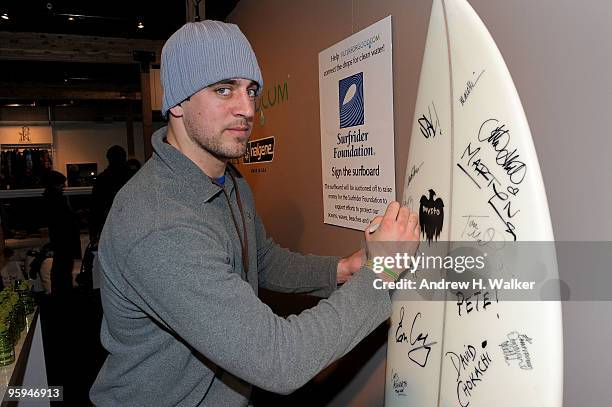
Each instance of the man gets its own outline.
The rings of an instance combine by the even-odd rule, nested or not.
[[[93,403],[102,406],[247,406],[252,384],[277,393],[289,393],[303,385],[323,368],[346,353],[391,314],[390,293],[371,287],[376,276],[370,268],[362,267],[361,250],[345,259],[295,254],[279,247],[267,235],[254,207],[253,196],[246,182],[227,161],[244,155],[253,124],[255,98],[263,83],[257,60],[246,38],[235,25],[212,21],[188,23],[171,36],[163,48],[161,71],[164,94],[162,114],[169,115],[168,126],[153,134],[154,155],[117,195],[101,237],[99,261],[104,312],[101,339],[109,354],[90,393]],[[371,244],[377,241],[419,241],[418,215],[394,202],[383,217],[375,219],[379,229],[366,235],[370,256],[385,253]],[[330,296],[311,309],[283,320],[257,298],[258,286],[283,292],[298,292]],[[337,283],[346,283],[336,291]]]
[[[77,216],[70,206],[66,197],[63,193],[66,180],[64,175],[56,171],[50,171],[45,178],[45,189],[43,193],[43,199],[49,234],[49,241],[53,254],[53,260],[51,272],[51,291],[55,298],[59,298],[71,293],[72,289],[72,272],[75,260],[81,260],[80,228]]]

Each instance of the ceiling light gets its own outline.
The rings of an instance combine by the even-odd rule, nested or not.
[[[68,21],[75,21],[75,18],[71,16],[69,18],[68,16]]]
[[[34,107],[36,106],[36,102],[35,101],[31,103],[9,103],[3,105],[6,107]]]
[[[5,20],[9,20],[9,17],[7,13],[3,13],[1,16],[1,18]]]
[[[137,26],[139,29],[143,29],[144,28],[144,24],[140,21],[139,21]]]

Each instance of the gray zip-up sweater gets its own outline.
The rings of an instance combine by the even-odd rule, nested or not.
[[[244,231],[234,188],[239,188],[246,224],[248,247],[248,274],[244,270],[240,243],[225,194],[194,163],[164,141],[166,132],[165,127],[153,135],[154,155],[117,195],[103,230],[98,254],[104,315],[100,338],[109,354],[90,392],[91,399],[97,406],[244,406],[248,404],[252,384],[273,392],[288,393],[300,387],[321,370],[345,354],[372,330],[389,317],[391,310],[390,293],[371,287],[376,274],[363,267],[346,284],[336,290],[337,258],[299,255],[281,248],[268,238],[255,210],[252,194],[245,180],[237,175],[236,186],[228,175],[224,186],[237,219],[240,233]],[[284,292],[307,292],[329,297],[313,308],[285,319],[276,315],[257,298],[258,286]]]

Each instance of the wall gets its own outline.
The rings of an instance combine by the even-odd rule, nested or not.
[[[28,125],[32,143],[54,143],[54,169],[66,175],[66,163],[98,163],[98,173],[105,169],[108,164],[106,157],[106,150],[115,144],[123,147],[127,150],[127,131],[125,122],[100,123],[96,122],[56,122],[51,126]],[[18,143],[18,137],[17,133],[23,127],[11,121],[11,125],[4,125],[0,127],[0,143]],[[144,150],[141,123],[134,123],[134,133],[135,157],[144,164]],[[159,127],[159,122],[155,126]]]
[[[0,126],[0,144],[17,144],[26,147],[30,144],[52,144],[52,130],[50,126],[32,126],[26,125],[24,126]]]
[[[54,168],[66,175],[66,163],[98,163],[98,174],[105,169],[108,164],[106,157],[106,152],[109,147],[116,144],[122,146],[127,150],[127,136],[125,123],[121,122],[105,123],[83,122],[58,122],[53,124],[53,137],[55,145],[55,157]],[[142,137],[142,127],[140,123],[134,123],[134,141],[136,158],[144,164],[144,157]]]
[[[259,211],[271,235],[282,244],[294,250],[324,254],[347,254],[361,243],[360,232],[322,224],[322,202],[317,62],[318,52],[388,15],[393,15],[393,54],[396,166],[396,188],[402,189],[419,74],[424,46],[431,1],[413,0],[345,0],[323,1],[242,0],[228,19],[241,25],[257,53],[267,86],[288,82],[288,100],[263,110],[267,124],[256,128],[253,138],[276,136],[274,163],[262,166],[243,166],[243,170],[253,187]],[[612,54],[610,50],[612,3],[607,0],[594,0],[584,3],[567,0],[508,0],[504,1],[470,0],[471,4],[488,27],[508,65],[529,121],[540,163],[557,240],[612,241],[612,218],[605,209],[612,207],[612,189],[608,188],[612,165],[608,157],[612,142],[604,120],[609,116],[612,97]],[[611,303],[565,302],[564,308],[565,374],[565,406],[602,405],[612,400],[611,367],[612,357],[603,351],[612,341],[612,327],[609,322]],[[384,345],[355,374],[355,379],[339,393],[332,405],[383,405]]]

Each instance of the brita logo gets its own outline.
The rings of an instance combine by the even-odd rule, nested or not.
[[[346,128],[364,124],[364,106],[363,83],[363,72],[361,72],[339,81],[339,110],[340,128]]]

